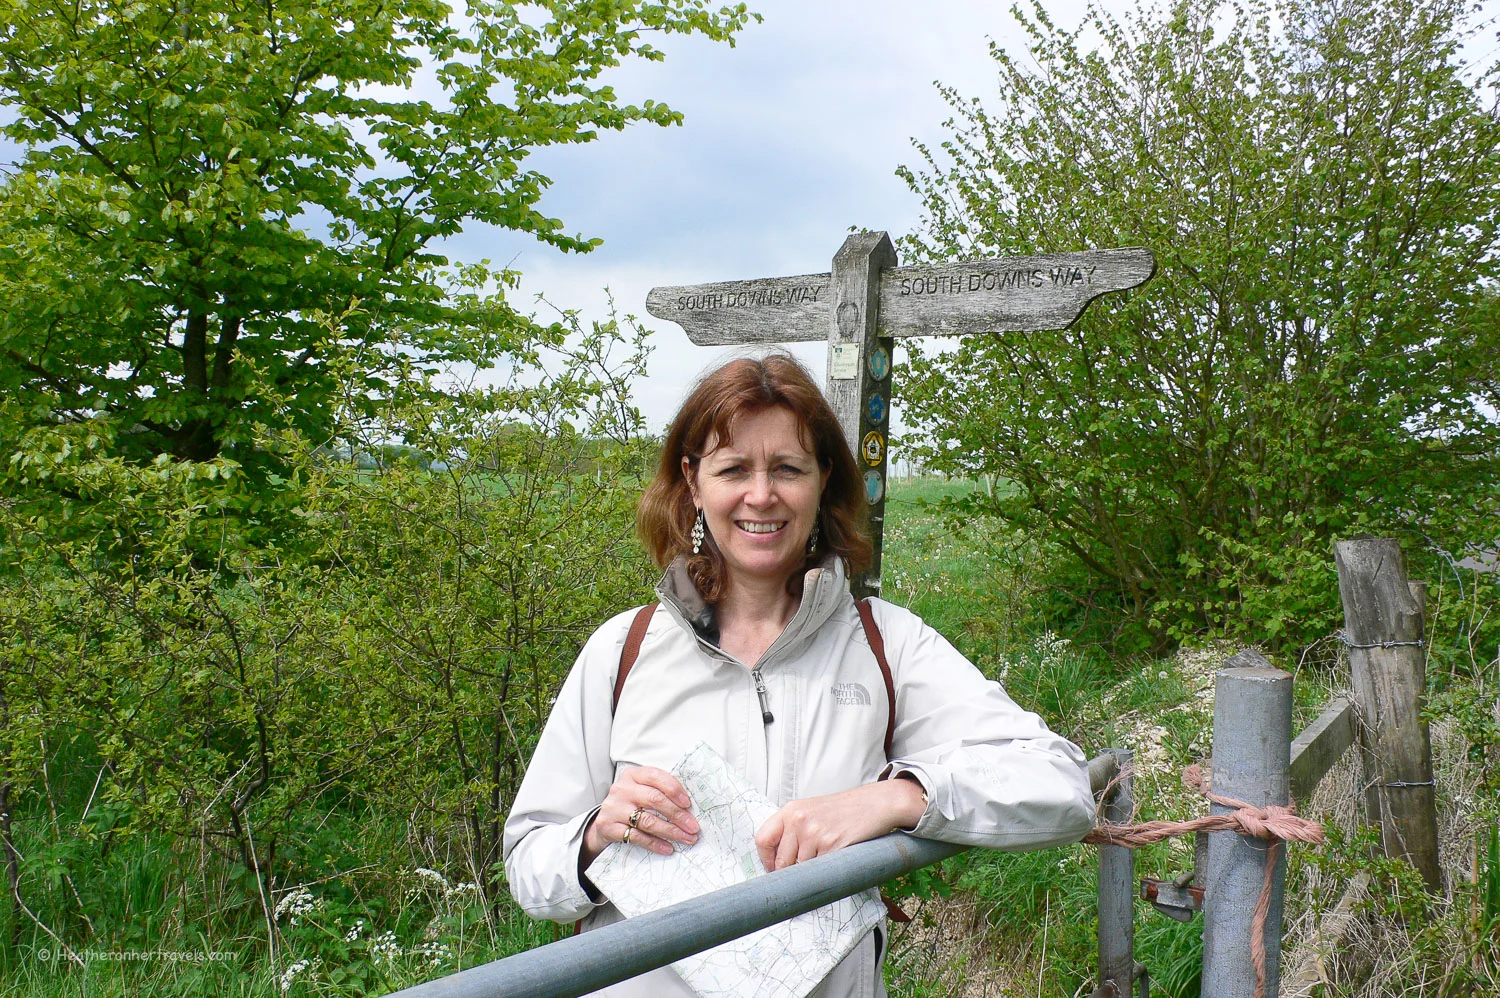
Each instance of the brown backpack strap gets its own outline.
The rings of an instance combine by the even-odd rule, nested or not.
[[[883,638],[879,629],[875,622],[868,600],[860,599],[855,602],[865,634],[882,673],[889,707],[888,721],[884,743],[884,751],[888,760],[891,753],[896,722],[896,695],[892,674],[886,656]]]
[[[873,613],[867,599],[860,599],[855,602],[867,639],[880,667],[886,691],[889,711],[884,746],[885,758],[890,759],[896,721],[896,697],[893,678],[885,653],[883,637],[874,620]],[[900,923],[911,922],[911,916],[902,910],[898,903],[882,892],[881,898],[890,921]]]
[[[629,630],[622,650],[613,691],[612,713],[617,706],[629,673],[636,661],[650,622],[659,604],[654,602],[641,608],[636,615]]]
[[[640,649],[650,622],[659,604],[655,601],[641,608],[633,620],[622,649],[613,691],[612,706],[612,714],[617,707],[626,680],[638,657]],[[581,934],[583,918],[573,922],[572,935]]]

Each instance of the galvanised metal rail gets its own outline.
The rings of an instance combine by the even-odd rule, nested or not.
[[[660,910],[615,923],[395,993],[391,998],[574,998],[671,963],[959,853],[967,847],[896,833],[868,841]],[[1119,769],[1115,755],[1106,753],[1089,761],[1089,773],[1096,795],[1109,785]]]

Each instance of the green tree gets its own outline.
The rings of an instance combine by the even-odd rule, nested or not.
[[[970,499],[968,511],[995,515],[1044,537],[1059,553],[1054,582],[1068,604],[1154,645],[1200,630],[1276,639],[1322,633],[1337,609],[1327,541],[1360,529],[1397,531],[1420,547],[1492,540],[1500,460],[1496,359],[1500,344],[1492,294],[1500,268],[1500,115],[1483,100],[1497,67],[1465,67],[1459,56],[1467,6],[1457,0],[1401,0],[1391,5],[1282,0],[1242,4],[1189,0],[1116,21],[1098,16],[1096,48],[1052,24],[1041,10],[1018,16],[1028,36],[1029,59],[992,48],[1001,83],[990,107],[946,89],[954,114],[951,137],[904,176],[926,206],[923,230],[904,244],[919,259],[1145,244],[1157,253],[1159,273],[1142,291],[1098,302],[1066,332],[968,337],[955,352],[914,356],[902,386],[927,463],[948,473],[1001,475],[1012,487]]]
[[[676,124],[681,116],[660,102],[624,103],[600,75],[626,58],[661,59],[643,34],[694,33],[729,42],[750,16],[743,3],[713,10],[707,0],[548,0],[527,4],[471,0],[462,14],[440,0],[207,0],[47,2],[0,0],[0,102],[10,113],[2,131],[26,151],[0,190],[0,394],[25,400],[18,412],[34,423],[109,416],[126,432],[117,438],[133,452],[205,460],[250,441],[255,425],[298,428],[318,439],[328,429],[339,360],[357,356],[370,396],[385,394],[428,362],[489,362],[527,339],[502,294],[509,275],[479,265],[453,267],[432,247],[472,221],[523,231],[567,251],[595,246],[537,209],[549,178],[523,165],[534,148],[585,141],[633,122]]]

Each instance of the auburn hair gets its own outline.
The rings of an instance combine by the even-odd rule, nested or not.
[[[691,532],[697,512],[683,467],[684,457],[693,470],[706,455],[709,442],[724,443],[731,440],[734,420],[778,406],[793,413],[803,441],[827,476],[817,519],[819,536],[816,548],[789,581],[789,591],[799,592],[803,574],[831,552],[841,558],[851,576],[869,566],[873,549],[867,532],[868,506],[857,462],[848,446],[837,418],[807,369],[789,354],[773,353],[764,357],[734,359],[703,377],[683,403],[667,431],[654,476],[642,496],[637,511],[637,531],[652,559],[663,570],[679,555],[686,555],[688,575],[707,603],[716,605],[727,592],[727,568],[713,540],[707,537],[699,555],[691,554]]]

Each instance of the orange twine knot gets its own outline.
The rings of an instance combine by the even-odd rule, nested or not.
[[[1212,802],[1232,810],[1227,814],[1209,815],[1186,821],[1154,821],[1124,825],[1104,823],[1096,826],[1084,837],[1083,842],[1099,845],[1113,845],[1133,849],[1170,838],[1200,831],[1231,831],[1268,842],[1265,873],[1252,924],[1251,954],[1256,976],[1255,998],[1265,998],[1265,924],[1268,912],[1274,873],[1283,840],[1319,844],[1325,840],[1321,823],[1297,816],[1292,807],[1273,805],[1258,807],[1236,799],[1214,794],[1205,785],[1200,767],[1196,764],[1183,769],[1182,782]]]

